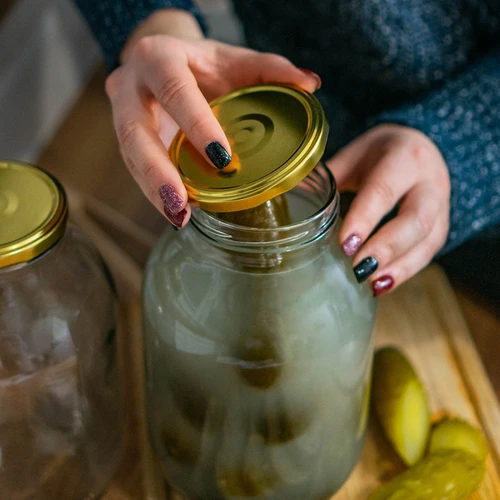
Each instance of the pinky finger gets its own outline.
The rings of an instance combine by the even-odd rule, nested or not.
[[[377,297],[396,288],[403,283],[412,277],[429,264],[444,243],[447,232],[445,224],[438,223],[434,227],[428,237],[423,241],[418,244],[412,249],[388,265],[378,270],[371,279],[371,284],[373,296]]]

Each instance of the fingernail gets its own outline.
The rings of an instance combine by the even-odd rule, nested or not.
[[[214,141],[206,146],[206,153],[209,158],[216,167],[221,170],[227,166],[232,160],[232,158],[223,146],[218,142]]]
[[[173,186],[168,184],[165,184],[160,187],[159,194],[164,204],[164,211],[166,216],[170,219],[179,213],[184,205],[184,202]]]
[[[354,255],[361,245],[361,237],[356,233],[352,233],[342,244],[342,249],[344,253],[348,258]]]
[[[363,282],[373,274],[377,270],[378,266],[378,261],[373,257],[369,256],[356,265],[353,269],[356,278],[359,283]]]
[[[394,286],[394,282],[393,278],[389,275],[384,275],[373,282],[372,287],[374,297],[377,297],[386,292],[390,290]]]
[[[314,78],[316,82],[316,88],[317,90],[321,88],[322,84],[322,81],[319,75],[309,69],[299,68],[305,74]]]
[[[171,215],[169,215],[165,212],[169,221],[171,222],[174,227],[174,229],[179,228],[181,228],[185,218],[187,214],[187,210],[183,209],[182,211],[177,214]]]

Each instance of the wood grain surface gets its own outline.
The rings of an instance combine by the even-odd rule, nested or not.
[[[165,500],[167,494],[163,489],[163,482],[156,472],[154,461],[147,444],[142,405],[140,314],[137,298],[140,286],[141,270],[151,246],[164,227],[166,221],[147,202],[131,179],[120,158],[112,126],[110,110],[103,90],[104,72],[100,70],[66,120],[40,160],[40,165],[58,176],[67,188],[79,188],[72,198],[73,221],[79,224],[94,240],[113,270],[123,299],[122,355],[128,368],[125,372],[129,407],[129,429],[127,454],[104,500]],[[447,411],[464,417],[481,426],[489,440],[491,451],[486,482],[473,499],[500,499],[499,479],[500,413],[498,402],[500,391],[500,322],[497,316],[463,290],[458,294],[460,305],[444,274],[439,268],[432,266],[386,297],[382,298],[377,331],[377,345],[390,343],[401,346],[413,361],[430,394],[434,412]],[[361,500],[381,482],[403,469],[377,428],[376,423],[372,421],[362,459],[336,500]],[[80,193],[90,194],[91,198],[82,201]],[[488,377],[482,362],[487,365]]]
[[[490,444],[490,455],[487,461],[487,474],[480,490],[471,496],[471,500],[500,500],[500,408],[472,340],[451,288],[443,272],[437,267],[431,266],[391,294],[382,298],[376,328],[376,346],[393,345],[400,347],[408,355],[428,391],[434,415],[449,413],[466,419],[482,429]],[[363,500],[381,484],[402,471],[404,467],[382,435],[377,424],[372,417],[363,454],[360,462],[340,492],[331,499],[338,500]],[[169,493],[171,500],[184,500],[180,495]]]
[[[95,75],[65,120],[39,160],[39,165],[56,175],[66,187],[77,189],[81,192],[91,196],[95,202],[118,214],[122,220],[132,221],[141,228],[141,232],[157,238],[165,226],[165,219],[153,208],[132,179],[121,159],[112,123],[111,111],[104,89],[105,71],[101,68]],[[500,311],[471,294],[469,290],[461,288],[457,296],[469,329],[475,341],[498,398],[500,398]],[[127,252],[137,264],[144,265],[148,251],[148,246],[137,242],[145,240],[126,236],[120,231],[115,231],[115,227],[105,226],[112,236]],[[106,214],[100,222],[109,221],[109,214]]]
[[[395,345],[401,348],[410,358],[428,391],[434,416],[446,414],[463,417],[482,429],[490,444],[490,455],[487,462],[487,475],[479,491],[472,496],[471,500],[498,500],[500,496],[500,406],[471,337],[454,293],[444,273],[436,266],[430,266],[392,293],[380,299],[375,336],[377,346]],[[129,401],[129,445],[126,458],[104,500],[137,500],[144,498],[151,500],[182,500],[181,496],[166,489],[148,442],[144,411],[144,382],[139,295],[142,270],[88,214],[84,197],[70,191],[73,221],[81,227],[94,241],[117,278],[120,295],[127,298],[122,307],[123,324],[121,342]],[[376,422],[372,419],[361,460],[342,490],[335,496],[335,500],[363,500],[378,486],[405,469],[382,435]],[[122,231],[130,237],[137,234],[136,226],[118,221]],[[142,244],[147,246],[149,239],[143,236]]]

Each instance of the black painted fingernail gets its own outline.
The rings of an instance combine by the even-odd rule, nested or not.
[[[363,282],[373,274],[377,270],[378,266],[378,261],[373,257],[369,256],[356,265],[353,269],[356,278],[359,283]]]
[[[218,142],[214,141],[206,146],[206,153],[209,158],[216,167],[220,170],[224,169],[232,160],[232,158],[223,146]]]

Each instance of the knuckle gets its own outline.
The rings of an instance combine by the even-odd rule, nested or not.
[[[425,145],[420,141],[415,141],[411,146],[409,150],[410,155],[415,161],[419,162],[424,157],[427,155],[428,149],[427,145]]]
[[[158,187],[148,183],[144,189],[143,188],[144,193],[153,205],[156,205],[159,201]]]
[[[382,268],[388,265],[395,260],[401,253],[401,242],[395,237],[384,238],[380,239],[377,235],[370,239],[364,251],[368,255],[376,257],[379,263],[379,268]]]
[[[408,280],[420,271],[425,266],[424,264],[416,266],[413,266],[409,264],[402,264],[399,266],[398,275],[398,281],[400,284]]]
[[[395,203],[395,198],[394,193],[392,189],[388,183],[380,181],[372,183],[372,188],[376,197],[381,200],[384,205],[391,208]]]
[[[356,228],[364,234],[370,234],[374,227],[374,221],[368,216],[369,212],[365,209],[365,204],[356,203],[356,197],[353,204],[347,213],[344,221],[343,228]]]
[[[125,120],[124,122],[118,123],[116,129],[118,140],[120,144],[124,151],[128,151],[134,143],[136,138],[139,126],[138,122],[134,120]]]
[[[422,207],[415,213],[415,220],[416,232],[418,237],[422,238],[426,236],[431,230],[435,221],[436,216],[433,210],[426,207]]]
[[[162,35],[162,47],[166,47],[169,49],[164,54],[171,54],[179,50],[185,50],[186,42],[179,38],[175,36],[166,34],[168,35]]]
[[[379,254],[383,260],[383,266],[393,261],[401,252],[399,243],[397,239],[391,239],[386,240],[383,251],[379,252]]]
[[[124,162],[130,174],[131,174],[133,178],[137,178],[137,169],[133,162],[130,159],[122,150],[121,153]]]
[[[265,53],[264,55],[266,59],[266,63],[267,62],[271,64],[274,64],[282,66],[290,64],[290,61],[285,57],[281,55],[269,53]]]
[[[144,159],[137,170],[137,174],[142,178],[143,182],[141,183],[143,187],[143,191],[150,201],[154,203],[158,196],[157,173],[158,169],[156,164],[152,160],[148,159]]]
[[[428,266],[432,261],[437,252],[437,249],[434,249],[430,248],[430,250],[427,254],[425,258],[423,260],[422,264],[419,269],[420,270]]]
[[[432,237],[431,244],[433,249],[436,253],[443,247],[447,240],[448,232],[449,228],[448,224],[446,224],[443,229],[442,231],[437,232],[436,236]]]
[[[106,78],[105,83],[105,90],[107,95],[111,99],[117,94],[122,84],[123,76],[123,68],[121,67],[115,70]]]
[[[444,168],[441,175],[438,175],[435,182],[437,187],[440,191],[441,193],[445,194],[448,199],[450,194],[451,189],[450,180],[449,174],[447,168]]]
[[[186,91],[188,87],[188,83],[180,79],[176,75],[171,77],[166,77],[161,84],[158,90],[157,98],[162,105],[166,107],[174,107],[179,100]]]
[[[157,171],[156,165],[155,163],[147,159],[145,159],[142,164],[141,167],[142,174],[145,180],[151,185],[152,181],[156,175],[156,169]]]
[[[154,49],[154,36],[144,36],[137,41],[134,48],[134,52],[140,59],[144,59],[146,60],[152,56]]]
[[[191,136],[203,130],[207,127],[211,120],[211,116],[199,116],[195,118],[194,118],[193,122],[187,127],[186,134],[187,136]]]
[[[433,238],[427,242],[425,249],[422,253],[422,257],[421,264],[419,270],[424,268],[431,263],[437,253],[442,246],[439,242],[440,238]]]

